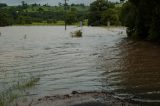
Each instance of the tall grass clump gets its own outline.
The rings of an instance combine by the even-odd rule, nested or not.
[[[36,85],[36,83],[41,79],[39,78],[32,77],[29,79],[27,79],[20,82],[16,82],[18,83],[11,86],[11,87],[5,90],[0,93],[0,106],[6,106],[11,105],[9,104],[13,102],[13,101],[21,96],[22,96],[23,92],[24,91],[29,88],[34,87],[32,86]]]
[[[72,37],[82,37],[82,30],[78,30],[76,31],[71,33],[72,35]]]

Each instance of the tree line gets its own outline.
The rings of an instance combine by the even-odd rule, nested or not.
[[[34,3],[35,4],[28,4],[23,1],[22,0],[22,4],[18,6],[7,6],[7,4],[0,4],[0,12],[3,17],[0,18],[0,26],[12,25],[17,24],[31,24],[34,22],[40,23],[44,22],[51,23],[55,23],[58,21],[66,20],[67,24],[72,24],[81,21],[88,20],[88,25],[96,26],[107,25],[109,21],[111,25],[121,25],[119,17],[120,9],[122,7],[118,6],[115,6],[120,3],[114,3],[110,2],[107,0],[96,0],[89,6],[87,6],[83,4],[66,4],[67,8],[67,10],[66,15],[64,9],[64,4],[60,3],[59,4],[58,6],[49,6],[48,4],[42,5]]]
[[[96,0],[89,5],[91,6],[86,6],[83,4],[70,4],[72,5],[67,4],[67,14],[65,14],[64,9],[64,5],[60,2],[58,6],[50,6],[46,4],[42,6],[39,4],[33,4],[29,5],[23,1],[21,6],[14,6],[10,7],[6,4],[0,3],[0,26],[4,26],[14,24],[30,24],[33,22],[42,22],[46,21],[48,23],[55,23],[60,20],[65,20],[64,18],[66,17],[67,24],[72,24],[76,22],[81,21],[88,19],[88,25],[95,26],[104,26],[108,25],[108,24],[117,26],[118,25],[126,26],[127,27],[127,31],[128,37],[132,38],[149,40],[156,41],[160,41],[160,25],[159,27],[160,19],[160,1],[158,0],[127,0],[119,0],[122,2],[118,3],[114,3],[107,0]]]
[[[64,4],[60,3],[59,2],[58,6],[49,6],[48,4],[42,5],[34,3],[35,4],[28,4],[23,1],[22,0],[22,4],[18,6],[12,6],[10,7],[5,4],[2,5],[6,5],[1,7],[0,11],[4,17],[3,16],[0,20],[2,22],[0,25],[1,26],[9,25],[14,24],[31,24],[34,22],[42,23],[43,22],[51,23],[55,23],[58,21],[66,20],[67,24],[72,24],[81,21],[88,20],[88,25],[96,26],[107,25],[109,21],[111,25],[121,25],[120,18],[119,20],[120,13],[119,15],[121,6],[118,6],[119,3],[116,3],[110,2],[107,0],[96,0],[89,6],[87,6],[83,4],[66,4],[67,8],[67,10],[66,15],[64,9]]]
[[[72,5],[67,4],[67,12],[65,15],[65,13],[64,9],[64,5],[60,4],[59,6],[50,6],[47,4],[42,5],[34,3],[35,4],[27,4],[26,2],[22,1],[22,4],[18,6],[7,6],[7,4],[1,3],[0,4],[0,26],[5,26],[18,24],[28,24],[37,23],[41,23],[45,22],[49,24],[50,23],[55,23],[59,21],[63,21],[65,17],[66,14],[67,16],[66,19],[67,20],[67,24],[72,24],[79,21],[82,21],[88,18],[88,11],[89,7],[84,5],[85,4],[70,4]]]

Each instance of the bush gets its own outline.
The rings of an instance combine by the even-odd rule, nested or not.
[[[91,3],[90,7],[90,11],[88,20],[88,24],[92,26],[94,26],[107,25],[108,21],[110,21],[111,25],[119,25],[120,23],[119,19],[119,15],[118,11],[120,9],[115,6],[116,4],[113,3],[108,1],[109,0],[98,0],[94,1],[93,3]]]
[[[0,9],[0,26],[7,26],[12,24],[12,20],[14,19],[10,18],[10,16],[8,12],[9,11],[6,11],[2,9]]]
[[[82,37],[82,31],[81,30],[77,30],[79,31],[74,31],[76,32],[70,34],[72,34],[72,37]]]
[[[135,38],[145,39],[155,41],[160,41],[160,22],[160,1],[154,0],[155,1],[147,0],[130,0],[124,4],[122,8],[121,16],[121,20],[124,26],[125,25],[127,28],[128,35],[130,38],[130,36]]]

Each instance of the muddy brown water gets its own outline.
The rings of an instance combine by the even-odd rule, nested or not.
[[[0,90],[1,92],[10,87],[22,79],[27,78],[29,79],[32,75],[40,78],[40,81],[33,87],[27,90],[24,96],[27,96],[31,98],[36,98],[58,94],[64,94],[69,93],[73,91],[106,91],[112,93],[114,97],[117,97],[123,99],[128,99],[143,102],[147,102],[151,103],[156,102],[160,103],[160,55],[159,57],[160,50],[160,46],[153,44],[145,42],[135,42],[127,40],[124,28],[111,28],[109,29],[97,27],[83,27],[83,38],[72,38],[70,33],[78,28],[72,26],[68,27],[68,31],[64,31],[64,27],[60,26],[14,26],[12,27],[6,27],[0,28],[1,35],[0,40]],[[121,35],[121,30],[123,32]]]

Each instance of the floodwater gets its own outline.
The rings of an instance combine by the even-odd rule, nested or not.
[[[39,77],[40,79],[38,83],[33,87],[27,90],[24,96],[28,96],[32,98],[47,96],[58,94],[64,94],[69,93],[73,91],[106,91],[112,93],[114,97],[118,97],[124,99],[128,99],[143,102],[160,102],[160,46],[153,44],[145,42],[135,42],[127,40],[124,28],[111,28],[109,29],[97,27],[83,27],[83,38],[72,38],[70,33],[78,28],[72,26],[68,27],[68,31],[64,31],[64,27],[60,26],[14,26],[12,27],[1,27],[0,30],[1,34],[0,39],[0,91],[3,91],[23,79],[28,79],[32,76]]]

